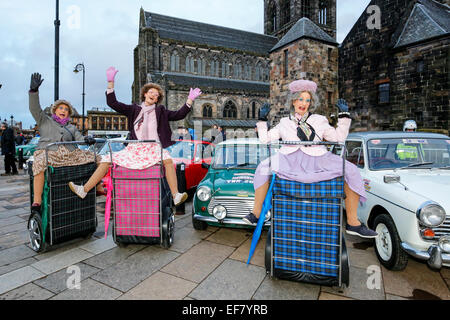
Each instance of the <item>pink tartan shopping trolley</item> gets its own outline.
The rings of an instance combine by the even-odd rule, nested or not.
[[[111,166],[109,179],[107,183],[108,196],[105,211],[105,225],[109,221],[108,213],[112,202],[114,216],[112,230],[113,239],[116,244],[120,246],[131,243],[136,244],[160,244],[167,249],[172,245],[174,234],[174,216],[171,205],[172,203],[172,197],[164,173],[164,168],[161,161],[160,163],[146,169],[140,170],[129,169],[115,164]],[[112,151],[111,145],[118,143],[126,144],[133,143],[159,143],[152,140],[135,141],[123,140],[108,140],[111,153]],[[105,226],[105,237],[107,233],[107,226]],[[162,147],[161,149],[161,160],[162,158]]]

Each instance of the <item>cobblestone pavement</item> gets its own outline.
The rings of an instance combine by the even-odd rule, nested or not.
[[[248,230],[209,227],[204,231],[197,231],[191,226],[191,202],[186,205],[186,215],[176,216],[174,245],[167,251],[159,246],[131,245],[119,248],[114,243],[110,235],[104,240],[104,198],[99,200],[98,211],[99,226],[91,239],[79,239],[54,247],[41,255],[31,250],[28,242],[27,221],[29,214],[29,177],[21,172],[20,176],[0,177],[0,300],[27,299],[103,299],[136,299],[217,300],[221,299],[256,300],[344,300],[351,299],[374,300],[431,299],[450,299],[450,269],[445,268],[440,271],[433,271],[424,263],[410,258],[407,268],[400,272],[393,272],[381,267],[375,255],[372,243],[355,237],[346,236],[350,259],[350,286],[342,291],[336,288],[271,279],[265,272],[264,258],[265,232],[263,235],[250,265],[246,264],[252,233]],[[72,266],[78,266],[81,273],[80,289],[69,289]],[[369,289],[371,281],[368,280],[374,265],[381,270],[381,282],[378,288]]]

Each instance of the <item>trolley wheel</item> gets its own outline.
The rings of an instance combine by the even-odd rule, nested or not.
[[[174,237],[174,229],[175,223],[173,214],[171,214],[169,218],[164,222],[163,229],[163,244],[162,242],[163,247],[167,249],[171,247],[173,243]]]
[[[36,213],[32,213],[28,223],[29,238],[31,247],[35,252],[43,252],[47,249],[47,244],[43,241],[42,220],[40,214]]]
[[[192,223],[195,230],[206,230],[208,226],[208,224],[206,222],[198,220],[194,218],[194,206],[192,206]]]
[[[271,226],[268,231],[266,243],[265,248],[265,263],[266,273],[270,273],[271,271],[272,250],[271,245]]]
[[[342,267],[341,274],[341,278],[342,286],[344,285],[349,288],[349,259],[347,250],[344,235],[342,235],[342,248],[341,263]]]

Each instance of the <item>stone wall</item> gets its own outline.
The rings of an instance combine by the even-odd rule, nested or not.
[[[271,53],[271,57],[272,63],[270,77],[271,81],[270,88],[270,102],[272,106],[271,112],[272,122],[274,124],[283,116],[289,112],[288,97],[289,91],[288,87],[289,83],[295,80],[304,79],[315,81],[318,85],[317,94],[319,98],[319,109],[315,112],[328,116],[335,111],[334,105],[338,98],[338,47],[308,39],[302,39],[298,41]],[[285,50],[288,50],[288,74],[285,75],[284,65],[285,63]]]

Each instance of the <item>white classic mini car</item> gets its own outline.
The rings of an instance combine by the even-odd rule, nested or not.
[[[346,143],[347,160],[353,163],[360,169],[368,200],[358,206],[358,218],[380,235],[375,240],[375,253],[383,266],[392,270],[402,270],[407,266],[408,254],[425,261],[436,270],[443,266],[450,267],[450,137],[440,134],[417,132],[361,132],[349,134]]]

